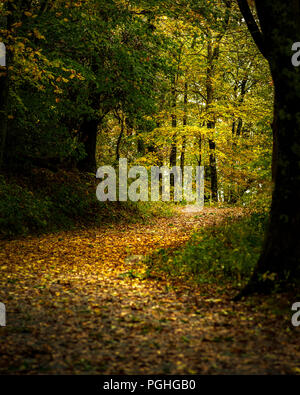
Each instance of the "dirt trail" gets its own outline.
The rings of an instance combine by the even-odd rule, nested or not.
[[[101,228],[60,233],[0,243],[0,301],[7,305],[7,327],[0,327],[0,373],[14,373],[31,374],[36,373],[143,374],[278,373],[299,373],[300,352],[297,338],[286,331],[286,322],[279,321],[275,313],[266,316],[263,309],[256,311],[254,306],[261,303],[234,303],[229,300],[234,290],[220,298],[214,286],[193,289],[184,285],[175,291],[169,289],[165,282],[149,278],[143,280],[127,275],[141,257],[159,248],[173,248],[186,242],[196,227],[211,226],[228,216],[238,216],[243,214],[237,209],[206,209],[200,212],[182,211],[172,218],[156,220],[155,224],[106,226]]]

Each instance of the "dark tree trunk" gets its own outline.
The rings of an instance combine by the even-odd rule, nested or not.
[[[0,67],[0,169],[2,168],[5,149],[6,138],[7,134],[8,126],[8,91],[9,87],[8,80],[8,76],[6,71],[4,67]]]
[[[138,139],[137,144],[137,150],[138,154],[143,155],[145,154],[145,145],[143,140],[142,139]]]
[[[93,173],[95,172],[97,167],[96,160],[96,153],[97,141],[98,127],[102,122],[106,114],[105,112],[100,116],[96,114],[99,109],[100,105],[100,98],[99,94],[92,94],[91,97],[91,105],[90,105],[93,110],[94,114],[86,116],[83,121],[80,127],[80,131],[79,135],[80,137],[80,141],[84,144],[86,156],[78,164],[78,170]]]
[[[180,165],[182,173],[182,177],[184,174],[185,158],[186,142],[186,138],[187,137],[183,136],[182,146],[180,160]]]
[[[78,164],[78,169],[81,171],[95,173],[97,165],[96,164],[96,160],[95,156],[96,152],[97,137],[98,127],[98,120],[92,119],[90,120],[85,120],[82,124],[80,128],[80,134],[82,137],[82,141],[84,145],[85,149],[86,155]]]
[[[275,178],[278,160],[278,131],[277,116],[277,112],[276,105],[274,102],[274,116],[272,125],[273,137],[273,146],[272,165],[272,180],[274,184],[275,182]]]
[[[210,114],[212,104],[214,99],[213,80],[214,66],[214,62],[218,59],[219,49],[219,44],[213,49],[212,45],[209,41],[207,52],[207,62],[206,89],[206,110],[210,118],[214,118],[214,115]],[[212,119],[207,122],[207,128],[211,130],[209,141],[209,147],[210,151],[209,160],[209,165],[210,169],[209,171],[211,183],[211,197],[214,202],[218,202],[218,183],[217,174],[216,151],[216,145],[214,139],[214,135],[215,123]]]
[[[212,197],[212,201],[217,202],[218,202],[218,184],[217,173],[216,156],[215,152],[216,148],[216,145],[214,141],[215,140],[209,139],[209,143],[210,153],[209,158],[210,170],[211,190]],[[208,128],[210,128],[210,125],[208,125]],[[214,126],[211,127],[214,129]]]
[[[198,166],[201,166],[202,164],[202,138],[201,133],[198,141],[198,144],[199,155],[198,162]]]
[[[123,118],[121,116],[119,119],[121,129],[118,137],[116,148],[116,161],[118,162],[120,158],[120,152],[121,144],[124,133],[125,126],[125,122]]]
[[[292,53],[291,49],[293,42],[299,40],[300,22],[300,0],[285,3],[280,0],[272,0],[256,1],[258,15],[262,32],[253,23],[247,1],[239,1],[239,5],[253,37],[261,51],[269,62],[275,87],[274,119],[273,130],[276,149],[274,153],[274,163],[276,163],[276,170],[274,174],[274,189],[271,208],[269,225],[266,232],[263,249],[253,275],[248,284],[236,299],[255,292],[269,293],[276,286],[283,288],[294,283],[300,284],[300,244],[299,240],[300,222],[300,83],[300,71],[292,65],[291,60]]]
[[[239,190],[239,186],[234,182],[234,178],[235,162],[233,159],[232,161],[231,184],[228,196],[228,204],[237,204],[238,198],[242,195]],[[237,146],[237,142],[236,138],[240,137],[242,134],[243,122],[244,121],[240,118],[233,120],[232,129],[232,136],[233,140],[232,147],[233,154],[235,155],[236,150]],[[238,97],[238,90],[239,84],[236,85],[235,90],[235,98],[238,99],[238,106],[244,103],[245,97],[247,91],[246,88],[248,80],[248,76],[244,76],[244,77],[240,83],[240,87],[239,98]]]
[[[0,67],[0,170],[3,166],[8,129],[9,102],[9,71],[8,66],[10,66],[12,62],[12,54],[9,48],[10,44],[9,40],[6,40],[6,67]],[[13,25],[17,16],[16,14],[21,10],[22,5],[22,1],[17,1],[13,4],[12,2],[8,2],[5,4],[5,8],[9,13],[5,20],[3,17],[3,24],[2,28],[7,30],[10,33],[12,25]]]
[[[171,120],[171,125],[175,130],[175,132],[173,136],[173,140],[171,146],[170,159],[169,157],[170,162],[170,166],[171,168],[176,166],[177,158],[177,150],[176,137],[177,139],[176,133],[177,123],[176,108],[177,104],[176,89],[176,78],[175,75],[172,79],[172,106],[173,112],[171,116],[172,122]],[[173,188],[175,184],[175,180],[173,174],[171,174],[170,181],[171,188],[172,186]]]
[[[170,167],[176,166],[177,152],[177,147],[175,142],[173,142],[171,146],[170,161]]]
[[[184,127],[187,126],[187,114],[188,96],[188,84],[186,81],[184,91],[184,108],[183,125]],[[181,151],[180,164],[182,172],[182,175],[184,175],[185,156],[186,144],[186,136],[184,135],[182,139],[182,147]]]
[[[212,105],[214,101],[214,92],[213,81],[215,68],[219,58],[221,41],[224,36],[227,29],[230,17],[231,1],[224,1],[225,11],[222,22],[223,28],[213,39],[213,34],[211,30],[207,37],[207,58],[206,81],[206,110],[208,117],[207,128],[211,130],[209,141],[210,156],[209,157],[209,173],[211,184],[211,197],[214,202],[218,202],[218,183],[217,170],[216,149],[216,145],[214,136],[215,128],[215,115],[210,113],[212,110]],[[207,171],[205,173],[207,176]]]
[[[175,75],[172,79],[172,104],[171,104],[173,111],[171,118],[172,119],[171,124],[172,128],[176,129],[177,127],[177,123],[176,108],[177,104],[176,91],[176,80]],[[170,167],[176,166],[177,153],[176,136],[176,132],[173,137],[173,141],[171,145],[170,162]]]
[[[241,83],[241,88],[239,101],[239,105],[243,104],[245,98],[246,92],[246,87],[248,79],[245,75]],[[241,118],[239,118],[236,130],[236,136],[240,136],[242,131],[243,121]]]

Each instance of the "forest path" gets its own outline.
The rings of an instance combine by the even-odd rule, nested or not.
[[[213,285],[194,288],[181,283],[173,290],[166,281],[147,277],[143,279],[132,275],[132,270],[138,266],[142,267],[141,257],[159,248],[173,248],[181,245],[187,241],[195,227],[212,226],[226,217],[243,215],[240,209],[205,209],[199,213],[181,209],[173,218],[159,219],[148,225],[135,224],[108,226],[93,229],[64,232],[0,243],[0,301],[7,305],[7,326],[0,329],[0,373],[19,372],[25,374],[50,373],[129,374],[280,373],[292,373],[299,372],[300,351],[297,339],[291,338],[275,315],[266,316],[263,309],[257,311],[252,303],[232,303],[231,298],[235,291],[229,290],[221,296]]]

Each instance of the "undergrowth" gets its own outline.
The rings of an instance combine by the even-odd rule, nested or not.
[[[127,202],[99,202],[96,197],[97,180],[92,175],[76,172],[69,172],[62,170],[55,172],[44,169],[37,169],[27,175],[15,176],[0,175],[0,238],[9,238],[31,234],[49,232],[72,228],[76,226],[88,226],[114,222],[146,222],[156,216],[172,216],[172,207],[160,201],[155,204]]]
[[[205,228],[198,231],[193,234],[189,242],[182,248],[175,250],[168,250],[162,249],[156,252],[148,258],[147,263],[150,272],[163,272],[172,278],[180,278],[198,283],[208,283],[225,282],[229,281],[237,286],[241,286],[250,276],[258,259],[262,245],[263,236],[267,220],[267,214],[255,212],[248,216],[237,219],[227,219],[225,223],[211,228]]]

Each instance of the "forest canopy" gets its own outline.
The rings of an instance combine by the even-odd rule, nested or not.
[[[206,168],[206,200],[234,203],[264,189],[270,180],[270,159],[273,86],[267,64],[257,49],[235,2],[227,1],[172,1],[90,1],[26,1],[0,2],[2,10],[0,40],[6,44],[7,52],[8,78],[2,71],[0,84],[7,84],[9,89],[1,89],[1,102],[8,104],[2,109],[1,148],[2,167],[15,168],[44,167],[52,169],[73,168],[93,173],[99,165],[111,164],[124,156],[135,164],[200,165]]]

